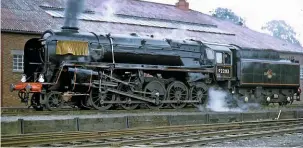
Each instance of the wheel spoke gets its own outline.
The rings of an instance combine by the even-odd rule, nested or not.
[[[112,93],[108,92],[106,92],[107,88],[106,87],[102,87],[101,90],[101,92],[99,92],[99,88],[92,88],[90,93],[89,100],[90,101],[92,106],[96,109],[101,110],[99,111],[104,111],[109,109],[114,105],[111,103],[101,102],[104,101],[114,101],[115,99],[114,95]]]
[[[96,98],[98,99],[93,102],[94,103],[99,102],[101,99],[102,98]]]
[[[195,86],[191,87],[190,92],[190,100],[195,101],[200,101],[197,103],[193,103],[193,105],[197,107],[198,106],[205,103],[207,97],[207,93],[208,89],[207,85],[205,85],[205,84],[201,82],[202,83],[197,83]]]
[[[46,96],[46,103],[45,105],[47,109],[51,111],[51,110],[60,109],[62,108],[63,104],[63,99],[62,101],[61,93],[59,92],[49,92]]]
[[[183,83],[179,81],[174,81],[176,82],[173,82],[169,85],[167,89],[169,96],[168,95],[169,100],[178,101],[184,101],[188,99],[188,90],[187,86]],[[182,108],[186,106],[186,103],[183,103],[179,102],[177,103],[171,103],[171,106],[176,109],[178,109]]]
[[[138,103],[132,103],[133,100],[135,100],[131,98],[126,96],[121,95],[117,95],[116,97],[118,101],[130,101],[128,102],[119,104],[123,109],[128,110],[132,110],[136,109],[139,105]],[[132,89],[131,91],[131,86],[128,86],[124,84],[120,83],[118,87],[118,90],[128,93],[133,94]]]

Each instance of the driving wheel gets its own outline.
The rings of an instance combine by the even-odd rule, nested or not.
[[[168,93],[168,100],[177,101],[177,103],[172,103],[170,104],[173,108],[178,109],[184,108],[186,105],[187,104],[180,101],[183,101],[188,100],[188,91],[189,93],[187,86],[183,83],[179,81],[175,81],[170,84],[167,89]]]
[[[197,106],[204,104],[206,102],[207,96],[208,86],[203,83],[198,83],[196,84],[190,88],[189,95],[190,93],[190,100],[195,101],[199,101],[196,103],[192,103],[195,107],[199,107]]]
[[[159,81],[155,80],[150,82],[145,86],[144,91],[144,97],[146,97],[152,99],[156,101],[156,103],[146,103],[147,107],[151,109],[160,109],[163,105],[164,104],[160,102],[163,101],[166,99],[166,90],[164,84]]]
[[[117,101],[121,102],[119,101],[125,102],[120,104],[120,105],[123,109],[128,110],[132,110],[136,109],[139,105],[138,103],[133,103],[134,99],[133,99],[130,97],[122,95],[117,95]],[[122,83],[120,83],[118,87],[118,90],[121,91],[125,92],[126,93],[133,94],[133,92],[131,88],[131,86],[126,85]]]
[[[101,110],[99,111],[104,111],[110,109],[113,105],[113,101],[115,100],[115,96],[110,92],[106,91],[106,88],[102,87],[104,88],[101,88],[101,92],[100,93],[99,88],[92,88],[91,93],[90,91],[89,103],[96,109]]]

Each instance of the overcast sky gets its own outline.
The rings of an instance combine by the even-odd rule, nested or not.
[[[199,11],[203,13],[211,14],[208,12],[218,7],[223,7],[232,9],[236,13],[242,17],[245,18],[247,26],[252,29],[261,32],[261,26],[267,22],[271,20],[276,19],[284,20],[293,27],[296,33],[298,34],[297,38],[303,45],[303,0],[187,0],[191,9]],[[169,4],[174,4],[179,0],[144,0],[146,1],[150,1]]]

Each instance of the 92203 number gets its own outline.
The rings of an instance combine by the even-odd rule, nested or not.
[[[220,69],[219,67],[218,72],[224,74],[229,74],[230,72],[230,70],[228,69]]]

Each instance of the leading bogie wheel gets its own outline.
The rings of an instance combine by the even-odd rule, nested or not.
[[[166,92],[165,85],[159,81],[155,80],[150,82],[145,86],[144,91],[144,97],[154,99],[156,102],[156,104],[152,103],[146,103],[147,107],[151,109],[160,109],[163,105],[164,104],[160,102],[166,100]]]
[[[170,104],[173,108],[178,109],[184,108],[186,105],[186,103],[180,101],[184,101],[188,100],[188,91],[189,93],[187,86],[183,83],[179,81],[175,81],[170,84],[169,85],[167,89],[168,95],[168,100],[177,101],[177,103],[172,103]]]
[[[46,109],[50,110],[51,111],[55,110],[59,110],[63,107],[64,101],[62,97],[62,96],[61,92],[57,92],[53,91],[54,92],[50,92],[46,94],[45,99],[45,105]]]

